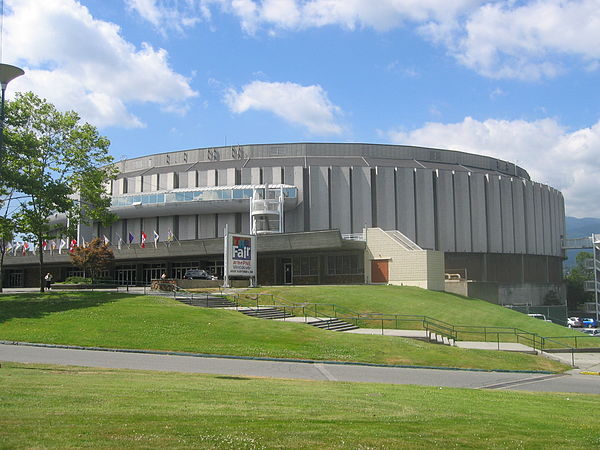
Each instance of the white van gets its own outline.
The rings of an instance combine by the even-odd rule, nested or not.
[[[552,323],[552,321],[551,320],[546,318],[545,315],[541,314],[528,314],[528,316],[534,318],[548,322]]]

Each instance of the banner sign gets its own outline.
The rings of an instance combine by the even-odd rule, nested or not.
[[[225,269],[228,276],[256,277],[256,236],[232,234],[228,234],[225,239]]]

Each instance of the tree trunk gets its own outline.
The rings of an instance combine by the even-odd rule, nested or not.
[[[45,289],[45,284],[44,263],[44,257],[42,244],[42,240],[38,239],[39,262],[40,284],[40,293],[44,293]]]
[[[4,269],[3,264],[4,266],[4,259],[6,252],[5,246],[2,251],[0,253],[0,293],[3,292],[3,285]]]

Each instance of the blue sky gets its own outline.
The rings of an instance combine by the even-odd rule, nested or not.
[[[112,141],[111,152],[117,159],[188,148],[238,144],[310,141],[391,143],[432,146],[485,154],[515,162],[528,170],[534,180],[548,184],[564,192],[568,214],[579,217],[600,217],[600,89],[600,0],[487,1],[469,0],[112,0],[5,0],[2,61],[25,68],[27,74],[9,84],[8,94],[30,89],[64,109],[75,109]]]

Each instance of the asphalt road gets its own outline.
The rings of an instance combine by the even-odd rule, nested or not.
[[[600,376],[579,374],[575,372],[562,375],[550,375],[526,373],[487,372],[451,370],[382,367],[324,363],[307,363],[209,357],[163,355],[140,353],[52,348],[21,345],[0,344],[0,361],[127,369],[216,374],[225,375],[315,380],[383,383],[482,389],[500,389],[553,392],[571,392],[600,394]]]

